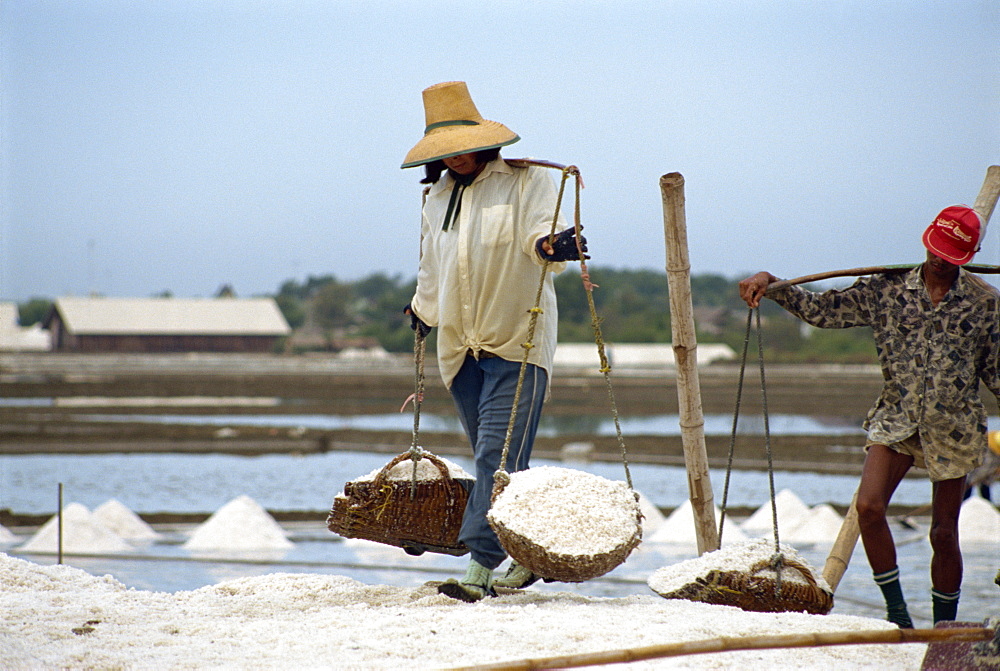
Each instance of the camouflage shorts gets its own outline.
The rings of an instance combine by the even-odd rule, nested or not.
[[[981,455],[970,457],[950,451],[941,451],[935,450],[933,445],[928,447],[923,445],[918,432],[900,441],[885,446],[898,453],[910,456],[914,459],[913,466],[919,469],[927,470],[931,481],[935,482],[957,478],[965,476],[977,467],[981,461]],[[865,450],[875,444],[885,444],[868,439],[865,445]]]

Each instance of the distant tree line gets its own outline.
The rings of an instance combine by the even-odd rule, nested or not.
[[[352,344],[379,344],[390,352],[412,352],[413,334],[402,308],[412,299],[416,279],[377,273],[356,281],[344,282],[332,275],[310,276],[303,281],[286,280],[273,296],[294,333],[285,350],[335,349]],[[593,298],[604,339],[609,343],[669,343],[672,339],[666,273],[650,270],[601,269],[592,270]],[[765,358],[773,362],[803,362],[874,363],[876,359],[870,329],[857,328],[834,330],[809,328],[770,301],[763,302],[761,309]],[[692,298],[699,343],[726,343],[739,353],[743,350],[748,310],[737,294],[736,280],[712,273],[691,276]],[[595,338],[587,297],[578,271],[570,269],[554,278],[559,308],[559,342],[590,342]],[[36,298],[19,305],[22,326],[44,319],[52,305],[50,300]],[[756,339],[752,340],[751,356],[756,357]],[[433,348],[436,331],[432,331],[428,345]]]

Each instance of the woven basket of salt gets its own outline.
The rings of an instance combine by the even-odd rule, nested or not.
[[[641,541],[641,513],[635,493],[625,484],[580,471],[555,467],[543,466],[510,474],[509,483],[495,488],[488,520],[506,551],[513,559],[537,575],[550,581],[581,582],[603,575],[620,565]]]
[[[417,480],[413,481],[412,455],[406,452],[394,458],[380,470],[345,484],[344,491],[335,497],[327,522],[328,530],[348,538],[364,539],[403,548],[409,554],[418,555],[426,551],[462,556],[469,550],[458,538],[466,503],[474,478],[459,467],[428,452],[423,452],[417,463]]]
[[[759,612],[807,612],[813,614],[827,614],[833,608],[833,596],[831,591],[817,580],[812,569],[787,546],[782,546],[780,587],[772,556],[761,556],[768,553],[766,538],[751,543],[706,554],[699,558],[653,572],[648,582],[653,591],[668,599],[683,599],[711,604],[734,606],[746,611]]]

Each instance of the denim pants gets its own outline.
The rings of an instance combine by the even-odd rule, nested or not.
[[[451,391],[461,421],[473,449],[476,479],[467,503],[459,538],[470,550],[472,559],[489,568],[496,568],[505,560],[506,554],[486,518],[490,505],[494,474],[499,467],[520,371],[521,364],[496,357],[476,359],[469,354],[459,372],[452,382]],[[539,367],[528,363],[525,373],[516,420],[505,468],[509,472],[527,469],[547,386],[547,372]]]

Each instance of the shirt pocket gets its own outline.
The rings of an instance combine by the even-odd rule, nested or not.
[[[484,246],[493,247],[512,244],[513,240],[513,206],[509,204],[500,204],[482,208],[481,215],[481,242]]]

